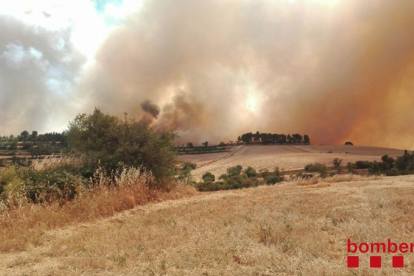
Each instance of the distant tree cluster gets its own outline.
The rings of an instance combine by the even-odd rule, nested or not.
[[[251,187],[255,187],[261,185],[273,185],[280,182],[284,180],[283,172],[277,167],[272,171],[265,169],[261,169],[258,173],[254,168],[250,166],[243,170],[243,168],[240,164],[232,167],[227,168],[226,173],[219,176],[217,182],[215,175],[207,171],[202,177],[203,182],[196,183],[196,188],[200,191],[211,191],[224,190],[239,189]]]
[[[189,142],[188,141],[187,146],[181,145],[183,146],[177,146],[176,149],[177,154],[181,155],[184,154],[195,154],[216,153],[228,151],[227,150],[226,144],[222,143],[223,144],[210,146],[209,145],[207,141],[203,143],[200,144],[203,146],[194,146],[193,142]]]
[[[237,138],[238,143],[251,144],[301,144],[310,145],[310,139],[308,135],[294,134],[289,134],[287,135],[283,134],[261,133],[257,131],[256,133],[251,133],[251,132],[243,134]]]
[[[42,134],[38,134],[38,132],[34,130],[30,133],[26,130],[23,130],[19,135],[15,136],[13,135],[0,137],[0,150],[23,150],[28,151],[34,156],[51,154],[60,152],[62,148],[66,147],[66,133],[53,132]]]
[[[388,176],[405,175],[414,174],[414,152],[410,153],[405,149],[404,155],[400,156],[395,159],[387,155],[382,155],[381,162],[373,161],[374,162],[368,161],[357,161],[354,163],[348,163],[347,166],[348,170],[351,172],[357,169],[368,169],[370,174],[384,174]]]

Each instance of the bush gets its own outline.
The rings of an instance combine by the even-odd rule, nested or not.
[[[296,173],[295,177],[298,179],[309,179],[315,176],[313,175],[315,174],[305,174],[301,172],[297,172],[299,173]]]
[[[373,162],[367,161],[356,161],[355,164],[356,168],[359,169],[369,169],[371,167],[372,163]]]
[[[223,175],[220,175],[218,179],[221,180],[226,180],[230,177],[226,174],[221,174]]]
[[[334,158],[332,162],[332,163],[334,167],[334,168],[338,170],[339,169],[341,165],[343,160],[338,158]]]
[[[24,182],[17,167],[15,166],[8,166],[1,171],[0,178],[0,199],[6,199],[12,201],[25,198],[25,187]]]
[[[63,200],[73,199],[79,192],[83,188],[87,187],[87,179],[82,178],[79,173],[75,168],[67,167],[62,167],[46,170],[38,171],[30,167],[22,167],[18,168],[14,166],[10,166],[3,170],[0,176],[0,198],[9,202],[13,202],[17,200],[28,200],[34,202],[51,202],[54,200]]]
[[[351,173],[355,171],[356,167],[356,165],[354,163],[348,162],[346,166],[346,167],[348,171],[349,172]]]
[[[319,173],[321,177],[325,177],[327,176],[327,172],[328,170],[326,165],[321,163],[312,163],[314,164],[309,164],[305,166],[305,170],[308,172],[312,172]]]
[[[385,172],[386,176],[397,176],[401,174],[401,173],[398,169],[394,168],[393,168],[391,169],[390,169]]]
[[[203,181],[206,182],[213,182],[215,181],[215,177],[212,173],[208,172],[206,172],[202,177]]]
[[[249,178],[251,177],[255,177],[257,174],[256,170],[250,166],[244,170],[244,172]]]
[[[202,192],[207,191],[214,191],[223,190],[222,183],[223,182],[199,182],[201,183],[197,183],[196,187],[198,191]]]
[[[54,200],[62,200],[60,199],[68,200],[73,199],[81,190],[87,186],[86,179],[82,178],[73,168],[67,167],[61,167],[48,170],[38,171],[29,168],[23,172],[23,176],[25,183],[25,191],[28,199],[34,202],[50,202]]]
[[[266,179],[266,182],[269,186],[269,184],[273,184],[281,182],[283,179],[283,178],[279,176],[274,175],[272,176],[271,176]]]
[[[223,183],[223,188],[227,190],[232,189],[239,189],[251,187],[255,187],[259,185],[259,183],[256,179],[252,178],[242,177],[244,176],[240,175],[228,179],[228,180]]]
[[[192,170],[196,169],[197,165],[195,163],[189,162],[185,162],[183,165],[182,171],[183,170]]]
[[[227,175],[230,177],[236,176],[240,174],[242,170],[242,166],[238,165],[236,165],[236,166],[228,168],[227,169]]]
[[[270,175],[270,171],[267,169],[260,169],[259,172],[260,176],[264,178],[265,179]]]
[[[372,174],[380,174],[381,170],[381,168],[380,163],[379,163],[375,161],[374,162],[370,162],[369,173]]]
[[[158,131],[146,125],[127,120],[120,120],[116,117],[104,114],[98,109],[96,109],[92,115],[80,114],[69,125],[69,129],[67,133],[68,151],[84,156],[86,161],[89,166],[96,168],[98,163],[109,173],[125,165],[127,166],[144,168],[149,171],[159,180],[169,178],[174,174],[175,154],[175,149],[173,143],[176,135],[169,132]]]

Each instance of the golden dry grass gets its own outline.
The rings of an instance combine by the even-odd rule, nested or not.
[[[123,168],[113,180],[101,169],[96,170],[92,188],[79,187],[77,196],[71,201],[63,199],[41,204],[34,204],[23,198],[0,201],[0,252],[9,252],[25,250],[30,246],[40,245],[46,231],[75,223],[91,221],[102,218],[111,216],[118,212],[134,208],[135,206],[145,204],[149,202],[185,197],[196,193],[195,188],[176,183],[169,185],[168,191],[159,189],[155,190],[151,188],[156,181],[151,174],[136,168]],[[54,168],[63,164],[72,164],[79,162],[75,159],[53,158],[44,159],[34,163],[33,167],[38,170]]]
[[[40,171],[45,170],[52,169],[63,166],[74,166],[72,167],[82,166],[83,164],[81,159],[76,157],[70,156],[64,156],[56,155],[52,154],[52,155],[45,156],[44,158],[38,159],[33,160],[31,165],[35,170]]]
[[[414,230],[414,186],[414,176],[379,179],[351,179],[359,181],[335,183],[323,181],[317,189],[312,189],[294,182],[241,190],[199,194],[194,197],[145,205],[90,223],[83,223],[48,231],[39,237],[39,241],[22,252],[1,254],[0,271],[5,275],[412,275],[414,271],[414,255],[405,254],[405,269],[391,269],[391,255],[383,254],[383,269],[369,269],[368,254],[361,255],[361,269],[346,269],[346,241],[349,237],[354,242],[382,242],[390,238],[396,242],[412,242]]]

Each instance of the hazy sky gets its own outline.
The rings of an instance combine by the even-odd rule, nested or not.
[[[91,113],[96,106],[105,112],[122,117],[125,111],[129,117],[151,123],[154,127],[179,132],[180,143],[209,141],[214,142],[235,140],[239,134],[250,131],[308,134],[314,144],[341,144],[349,140],[359,144],[414,149],[414,89],[414,0],[214,0],[94,0],[16,0],[0,2],[0,135],[18,134],[23,130],[44,132],[64,130],[77,113]]]

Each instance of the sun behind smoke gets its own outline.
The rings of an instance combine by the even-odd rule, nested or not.
[[[253,113],[256,112],[257,108],[257,101],[255,97],[253,96],[249,96],[248,100],[247,101],[247,105],[246,105],[248,110]]]

